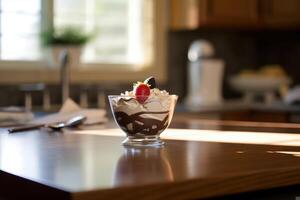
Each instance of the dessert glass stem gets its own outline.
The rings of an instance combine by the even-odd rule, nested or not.
[[[162,146],[164,143],[160,138],[159,136],[146,136],[141,138],[141,137],[128,136],[123,142],[123,145],[126,146],[157,146]]]

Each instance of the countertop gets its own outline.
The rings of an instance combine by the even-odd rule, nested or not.
[[[290,104],[283,103],[282,101],[275,101],[274,103],[270,104],[262,103],[260,102],[246,103],[241,100],[225,100],[224,102],[220,104],[212,105],[192,106],[188,107],[182,103],[177,105],[177,111],[182,112],[203,112],[220,111],[218,112],[227,111],[238,111],[247,110],[264,111],[285,112],[300,113],[300,105]]]
[[[79,130],[67,130],[62,133],[50,133],[43,131],[31,131],[9,134],[2,128],[0,132],[0,197],[6,199],[128,199],[197,199],[222,196],[273,188],[300,184],[300,135],[287,132],[291,129],[300,133],[300,128],[294,127],[279,133],[271,132],[256,132],[257,130],[247,130],[239,131],[239,125],[232,129],[220,125],[219,130],[195,129],[168,129],[161,136],[167,144],[161,148],[126,148],[121,145],[124,135],[119,129]],[[179,123],[174,122],[172,126],[176,127]]]

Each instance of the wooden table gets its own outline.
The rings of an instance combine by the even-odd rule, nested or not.
[[[79,131],[66,131],[62,133],[48,133],[44,131],[31,131],[12,134],[8,134],[4,128],[0,132],[0,199],[86,199],[90,200],[99,199],[199,199],[229,195],[300,184],[300,135],[294,133],[300,132],[300,127],[288,127],[288,124],[275,124],[281,127],[281,133],[267,132],[267,124],[262,124],[265,132],[259,133],[253,131],[258,124],[227,124],[221,121],[199,121],[199,127],[211,130],[189,129],[168,129],[163,135],[166,145],[162,148],[125,148],[120,144],[124,138],[123,133],[118,129],[89,130]],[[192,127],[176,119],[171,127]],[[268,129],[272,132],[277,127]]]

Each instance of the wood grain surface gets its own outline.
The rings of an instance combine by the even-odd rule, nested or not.
[[[49,133],[42,131],[32,131],[9,134],[3,128],[0,132],[0,196],[9,199],[87,199],[91,200],[96,199],[197,199],[227,195],[250,191],[300,184],[300,138],[297,134],[244,132],[234,131],[227,129],[212,131],[201,130],[169,129],[163,135],[166,145],[161,148],[125,148],[120,144],[124,138],[122,130],[114,129],[71,131],[66,131],[62,133]]]

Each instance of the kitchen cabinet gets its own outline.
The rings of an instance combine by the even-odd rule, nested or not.
[[[190,118],[191,119],[198,119],[213,120],[234,121],[240,121],[261,122],[272,122],[293,123],[299,123],[299,117],[297,120],[295,116],[299,116],[299,114],[293,114],[293,118],[291,113],[287,112],[264,111],[250,110],[243,110],[239,111],[210,111],[194,112],[176,113],[176,116],[174,116],[175,121],[178,120]]]
[[[291,26],[300,25],[300,1],[298,0],[264,0],[260,2],[261,10],[261,16],[263,21],[265,25],[272,27],[282,27],[287,26],[285,27]]]
[[[171,29],[194,29],[198,28],[199,24],[199,10],[198,8],[199,0],[170,0],[170,17]]]
[[[237,27],[256,28],[281,27],[287,26],[288,27],[300,26],[300,0],[184,0],[170,0],[171,21],[170,24],[172,30],[187,30],[196,29],[202,27]]]
[[[245,24],[252,24],[256,23],[258,18],[256,9],[257,7],[257,2],[254,0],[199,0],[199,7],[200,11],[199,15],[200,19],[199,24],[208,25],[220,25],[218,26],[227,25],[236,25],[241,26]]]
[[[201,26],[222,26],[226,25],[237,26],[242,26],[246,24],[255,24],[257,21],[257,0],[189,0],[185,1],[181,0],[171,0],[171,29],[195,29]]]

